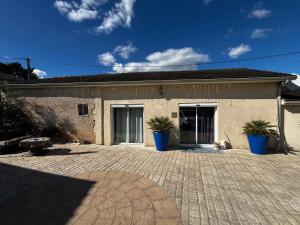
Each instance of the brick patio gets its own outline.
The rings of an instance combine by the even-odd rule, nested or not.
[[[72,187],[79,175],[92,171],[121,171],[143,176],[157,184],[170,194],[181,213],[183,224],[296,224],[300,224],[300,153],[285,155],[279,154],[275,155],[255,156],[250,154],[246,151],[234,150],[221,154],[214,154],[183,152],[179,150],[160,153],[155,151],[151,148],[144,148],[133,146],[118,146],[106,147],[94,145],[86,145],[68,144],[66,145],[56,145],[47,156],[37,157],[24,157],[20,154],[0,156],[0,208],[9,207],[9,201],[30,192],[33,193],[44,185],[47,185],[46,180],[52,183],[61,180]],[[74,203],[74,208],[81,204],[92,183],[83,183],[82,199]],[[16,209],[16,213],[23,213]]]

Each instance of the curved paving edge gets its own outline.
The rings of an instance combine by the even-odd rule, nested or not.
[[[176,206],[175,202],[167,192],[157,184],[140,175],[126,172],[116,171],[103,171],[99,172],[91,172],[79,175],[78,178],[94,182],[96,182],[92,189],[88,192],[88,196],[84,200],[82,206],[87,207],[87,211],[82,211],[81,207],[75,211],[75,217],[68,223],[81,224],[85,224],[86,221],[90,224],[101,224],[105,225],[116,224],[159,225],[181,225],[182,223],[180,212]]]
[[[140,175],[126,172],[116,171],[98,171],[94,172],[90,172],[71,177],[48,175],[47,182],[38,187],[34,187],[30,190],[21,193],[2,203],[3,207],[0,212],[1,220],[1,225],[12,224],[17,224],[28,225],[39,224],[48,225],[52,224],[61,225],[65,224],[84,225],[182,225],[182,220],[180,214],[175,202],[167,192],[157,184]]]

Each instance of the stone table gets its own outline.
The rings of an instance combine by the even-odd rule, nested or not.
[[[19,145],[20,147],[29,149],[29,152],[33,154],[34,155],[39,155],[44,153],[45,152],[45,148],[51,147],[52,146],[50,138],[46,137],[35,137],[37,138],[32,138],[26,139],[21,141]]]

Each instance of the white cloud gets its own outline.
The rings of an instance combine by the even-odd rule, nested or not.
[[[94,30],[99,33],[109,33],[113,31],[117,26],[129,27],[131,26],[131,22],[134,15],[134,13],[133,8],[136,1],[137,0],[121,0],[120,2],[116,3],[112,9],[106,13],[101,25]]]
[[[54,6],[58,9],[61,14],[63,14],[67,13],[71,10],[73,9],[73,5],[68,2],[62,1],[57,0],[56,2],[55,0]]]
[[[116,46],[114,50],[111,52],[106,52],[98,55],[98,59],[100,64],[107,66],[109,66],[117,62],[115,56],[118,55],[122,58],[124,59],[128,59],[130,55],[131,54],[137,51],[137,48],[130,42],[128,42],[128,45],[120,45]]]
[[[300,87],[300,74],[298,74],[294,73],[292,74],[297,76],[297,79],[296,80],[292,80],[292,84],[293,83]]]
[[[132,19],[134,15],[134,11],[133,10],[136,0],[121,0],[113,5],[111,9],[105,12],[103,7],[109,0],[76,0],[71,1],[63,0],[55,0],[54,6],[61,14],[66,16],[70,21],[77,22],[82,22],[83,20],[94,19],[100,18],[100,12],[103,12],[104,16],[102,21],[100,25],[93,30],[97,33],[109,33],[113,31],[117,26],[130,27],[131,25]]]
[[[250,46],[251,45],[243,44],[242,44],[238,46],[233,48],[230,48],[228,54],[229,57],[234,59],[237,58],[242,55],[253,50],[252,49]]]
[[[206,5],[207,5],[213,1],[215,0],[202,0],[202,2]]]
[[[34,69],[33,72],[35,74],[40,78],[45,78],[48,74],[44,71],[38,69]]]
[[[73,10],[69,12],[68,17],[71,21],[78,22],[80,22],[86,19],[95,19],[97,17],[98,13],[97,11],[93,10],[89,10],[82,8],[81,8],[77,10]]]
[[[248,18],[260,19],[268,17],[272,15],[272,11],[267,9],[259,8],[257,9],[251,10],[249,14],[248,13]]]
[[[197,63],[206,62],[210,61],[209,55],[196,52],[193,48],[186,47],[181,49],[168,49],[162,52],[155,52],[151,54],[146,57],[146,61],[142,62],[132,62],[124,64],[116,63],[114,64],[113,71],[121,73],[122,72],[134,72],[153,71],[157,71],[180,70],[193,70],[197,68]],[[184,66],[174,66],[176,65],[186,65]]]
[[[54,4],[54,6],[58,9],[61,14],[66,15],[69,20],[76,22],[80,22],[84,20],[90,19],[94,19],[98,17],[98,7],[106,3],[108,1],[106,0],[83,0],[79,3],[78,3],[74,1],[70,1],[56,0]]]
[[[100,63],[106,66],[112,65],[112,64],[116,62],[116,60],[114,56],[109,52],[108,52],[98,55],[98,59]]]
[[[137,50],[137,48],[130,42],[129,41],[128,45],[120,45],[115,48],[114,51],[116,53],[121,57],[124,59],[128,59],[131,54],[136,52]]]
[[[268,33],[272,31],[272,29],[266,28],[262,28],[264,29],[256,28],[258,29],[254,29],[251,33],[251,34],[250,38],[253,39],[257,39],[266,38],[268,37]]]

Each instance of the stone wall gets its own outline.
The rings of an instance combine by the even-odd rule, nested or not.
[[[95,142],[96,136],[94,131],[96,124],[96,116],[97,100],[100,95],[100,90],[93,88],[41,88],[37,89],[26,89],[20,90],[19,95],[24,96],[30,107],[31,112],[38,123],[41,127],[50,127],[55,126],[66,132],[75,141],[82,140],[91,142]],[[88,116],[80,116],[78,113],[78,104],[88,104],[89,114]]]

